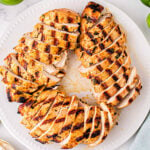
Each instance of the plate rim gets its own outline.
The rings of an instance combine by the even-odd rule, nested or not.
[[[50,3],[46,0],[42,0],[44,1],[40,1],[32,5],[28,8],[24,10],[17,16],[11,21],[10,21],[8,26],[2,35],[0,39],[1,39],[0,44],[0,48],[1,48],[5,41],[8,36],[12,30],[16,25],[17,24],[20,22],[18,21],[23,19],[20,19],[31,11],[32,11],[33,6],[35,8],[36,4],[37,6],[39,5],[47,2]],[[29,143],[29,141],[25,141],[27,142],[25,143],[17,136],[16,136],[14,132],[16,130],[12,130],[11,126],[8,119],[6,117],[5,119],[5,114],[3,112],[1,106],[0,108],[0,118],[4,126],[15,139],[27,148],[31,150],[31,149],[34,150],[28,145],[25,144],[28,143]],[[94,1],[98,2],[102,4],[106,4],[119,11],[120,12],[130,20],[130,22],[132,22],[136,28],[141,35],[139,36],[143,36],[142,37],[150,48],[150,45],[148,41],[143,32],[135,22],[136,21],[134,21],[130,18],[128,14],[110,2],[109,2],[102,0],[91,0]],[[137,131],[140,127],[144,121],[149,111],[148,109],[146,113],[142,115],[145,116],[142,119],[141,123],[140,123],[138,128],[129,136],[119,144],[115,148],[115,149],[118,148],[129,140]],[[10,25],[14,24],[13,25],[13,26]],[[150,105],[149,108],[150,110]],[[75,1],[77,0],[73,0]]]

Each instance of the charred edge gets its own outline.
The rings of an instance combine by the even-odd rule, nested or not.
[[[6,89],[7,97],[9,102],[12,102],[11,94],[10,89]]]
[[[105,140],[107,136],[108,135],[104,135],[102,139],[103,140]]]
[[[40,139],[36,139],[34,140],[42,144],[46,144],[47,143],[39,140]]]
[[[63,106],[66,106],[70,104],[70,101],[63,103]]]
[[[56,138],[58,134],[54,134],[52,135],[47,135],[47,138]]]
[[[84,127],[84,122],[78,124],[74,126],[73,125],[72,132],[80,129],[83,127]]]
[[[117,95],[116,97],[118,101],[122,101],[122,99],[121,95]]]
[[[76,115],[80,115],[79,114],[84,112],[84,110],[82,109],[78,109],[76,113]]]
[[[91,138],[94,138],[100,135],[101,131],[100,130],[96,130],[98,131],[93,132],[91,136]]]
[[[129,101],[129,103],[132,103],[133,102],[133,98],[130,98]]]

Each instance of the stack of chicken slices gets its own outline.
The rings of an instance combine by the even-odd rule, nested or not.
[[[123,108],[130,104],[137,96],[141,88],[141,83],[136,71],[135,67],[131,67],[131,63],[130,58],[126,50],[126,40],[124,32],[120,29],[119,25],[115,22],[111,13],[105,10],[103,6],[93,2],[89,2],[83,12],[81,17],[75,12],[68,9],[58,9],[52,10],[44,14],[40,18],[40,22],[35,25],[33,31],[25,34],[23,36],[19,41],[19,43],[14,49],[17,53],[11,53],[4,59],[5,65],[0,67],[0,72],[3,78],[2,80],[7,86],[7,93],[9,101],[14,102],[22,102],[18,109],[23,118],[21,122],[24,126],[30,130],[30,135],[38,141],[44,144],[52,141],[60,144],[62,148],[67,149],[72,148],[81,143],[91,146],[95,146],[104,141],[110,131],[116,123],[118,116],[118,108]],[[80,99],[75,96],[68,96],[57,88],[58,84],[65,74],[67,57],[70,50],[75,50],[78,57],[82,64],[80,68],[81,74],[91,80],[94,94],[97,100],[98,105],[93,106],[85,103]],[[79,27],[82,35],[79,34]],[[79,46],[77,43],[79,40]]]

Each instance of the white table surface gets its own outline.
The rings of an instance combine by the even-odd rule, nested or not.
[[[150,29],[147,27],[146,22],[145,20],[148,13],[150,13],[150,8],[144,6],[140,1],[141,0],[105,0],[113,4],[128,14],[135,22],[140,28],[143,32],[149,43],[150,43]],[[0,38],[9,25],[10,20],[11,21],[21,12],[35,3],[39,2],[41,0],[23,0],[25,1],[20,4],[15,6],[5,6],[0,4]],[[0,124],[0,139],[6,140],[14,146],[16,150],[29,150],[26,148],[15,139],[12,136],[5,128],[1,122]],[[132,138],[127,141],[127,142],[117,149],[118,150],[128,150],[131,144],[134,139],[134,135]]]

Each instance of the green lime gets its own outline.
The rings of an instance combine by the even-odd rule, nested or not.
[[[150,13],[149,13],[146,19],[147,24],[150,29]]]
[[[142,3],[149,7],[150,7],[150,0],[141,0]]]
[[[14,5],[18,4],[24,0],[0,0],[0,3],[7,5]]]

